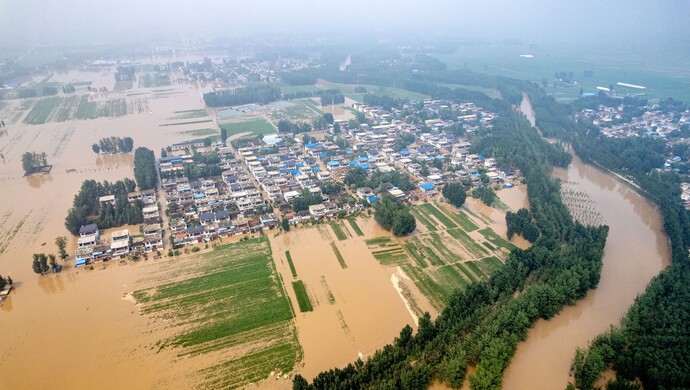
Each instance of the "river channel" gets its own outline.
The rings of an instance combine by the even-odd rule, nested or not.
[[[526,341],[519,344],[515,355],[504,375],[503,388],[508,389],[564,389],[569,378],[570,367],[577,347],[583,347],[598,334],[617,324],[638,295],[642,293],[652,277],[658,274],[670,261],[670,248],[662,227],[661,216],[653,205],[627,185],[608,174],[574,157],[572,163],[566,168],[555,168],[552,175],[563,180],[563,189],[576,201],[574,206],[582,214],[589,214],[593,219],[601,221],[610,227],[603,258],[603,266],[599,285],[575,305],[567,307],[551,320],[538,320],[530,330]],[[525,98],[520,108],[534,126],[534,114],[530,101]]]

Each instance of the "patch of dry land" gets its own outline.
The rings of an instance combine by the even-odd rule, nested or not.
[[[309,378],[323,370],[366,357],[392,340],[406,324],[416,326],[417,318],[427,310],[434,315],[441,310],[453,288],[461,288],[488,275],[504,261],[511,245],[524,247],[525,242],[505,240],[504,211],[526,205],[524,188],[499,191],[502,207],[488,208],[471,199],[460,211],[439,200],[413,207],[419,228],[411,237],[395,238],[378,227],[372,219],[361,217],[298,228],[286,233],[267,232],[266,236],[238,241],[240,236],[190,255],[152,260],[99,263],[93,269],[73,268],[74,259],[66,260],[62,273],[38,277],[31,269],[32,253],[56,253],[55,236],[68,236],[68,252],[73,254],[77,242],[64,228],[64,218],[84,179],[115,181],[132,176],[132,154],[103,156],[92,153],[91,145],[104,137],[132,137],[136,147],[143,146],[155,151],[174,143],[217,134],[216,113],[205,109],[201,96],[205,89],[181,84],[145,89],[140,81],[121,85],[116,92],[90,93],[85,86],[114,88],[113,68],[97,72],[77,71],[51,76],[49,82],[79,84],[75,95],[7,101],[0,105],[0,114],[7,124],[0,138],[0,273],[13,277],[15,288],[0,309],[0,389],[69,388],[236,388],[257,381],[260,388],[291,388],[290,377],[297,372]],[[21,155],[26,151],[45,152],[52,167],[51,174],[23,177]],[[309,115],[310,107],[305,106],[273,116],[265,112],[252,114],[254,119]]]

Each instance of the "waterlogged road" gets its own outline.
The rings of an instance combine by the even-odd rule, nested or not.
[[[516,354],[504,375],[503,388],[508,389],[562,389],[566,386],[573,357],[577,347],[585,347],[590,340],[613,325],[617,325],[624,314],[653,277],[670,263],[670,249],[666,237],[662,230],[661,217],[653,205],[626,185],[616,180],[613,176],[582,162],[577,156],[566,169],[554,169],[553,175],[562,179],[566,190],[581,194],[583,202],[590,202],[595,210],[610,228],[604,254],[601,278],[598,288],[589,292],[586,297],[548,321],[540,320],[530,330],[526,341],[519,344]],[[534,125],[534,116],[530,102],[524,98],[521,110]]]

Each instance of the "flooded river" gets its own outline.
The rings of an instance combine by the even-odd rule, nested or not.
[[[574,306],[566,307],[560,314],[548,321],[540,320],[530,330],[526,341],[519,344],[516,354],[504,375],[503,388],[508,389],[563,389],[567,384],[570,366],[577,347],[585,347],[592,338],[617,323],[653,277],[670,263],[670,249],[662,227],[661,217],[653,205],[629,187],[600,170],[584,163],[575,156],[571,165],[564,169],[554,169],[554,175],[564,181],[564,189],[580,193],[591,201],[603,220],[610,228],[604,254],[601,278],[598,288],[590,292]],[[534,124],[534,115],[529,101],[525,98],[520,108]]]

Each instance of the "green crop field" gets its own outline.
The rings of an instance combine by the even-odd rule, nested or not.
[[[485,238],[495,245],[506,249],[510,251],[516,248],[515,246],[501,237],[488,227],[479,231]]]
[[[113,90],[115,91],[113,92],[120,92],[128,90],[133,88],[133,82],[131,81],[117,81],[114,86]]]
[[[238,134],[248,132],[257,135],[262,135],[276,133],[275,127],[265,120],[261,119],[252,120],[243,122],[235,122],[218,124],[221,128],[226,130],[228,137]]]
[[[457,226],[444,214],[430,203],[426,203],[418,207],[422,213],[426,212],[432,215],[437,219],[448,229],[456,228]]]
[[[301,280],[297,280],[292,282],[292,286],[296,296],[300,312],[309,312],[313,311],[313,307],[307,293],[306,288],[304,284]]]
[[[181,119],[188,119],[205,117],[209,116],[205,109],[192,109],[188,110],[175,111],[173,117],[167,118],[172,120]]]
[[[176,261],[174,267],[163,268],[137,283],[150,285],[136,291],[132,294],[141,306],[141,312],[147,315],[157,323],[164,323],[176,332],[170,337],[160,341],[159,348],[175,348],[179,356],[191,357],[216,351],[231,351],[235,347],[249,352],[242,356],[236,356],[226,361],[217,361],[211,366],[196,373],[203,378],[203,387],[237,388],[268,376],[269,372],[277,368],[290,372],[302,352],[297,342],[292,321],[294,314],[273,262],[268,240],[263,237],[215,247],[213,251]]]
[[[212,122],[211,118],[206,120],[189,121],[185,122],[178,122],[172,123],[162,124],[158,125],[164,127],[169,126],[175,126],[188,125],[206,123]]]

